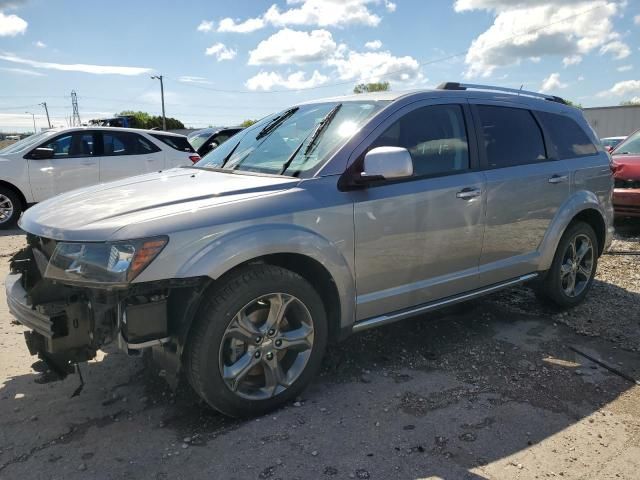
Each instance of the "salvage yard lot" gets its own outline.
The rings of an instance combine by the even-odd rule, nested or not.
[[[37,377],[22,337],[23,327],[12,324],[2,289],[0,300],[0,478],[274,478],[293,479],[338,478],[383,479],[390,478],[503,479],[564,478],[637,479],[640,466],[640,387],[573,352],[572,346],[633,377],[640,379],[640,255],[607,255],[601,258],[595,285],[585,303],[563,315],[540,306],[527,288],[515,288],[463,305],[354,336],[328,351],[322,374],[298,401],[269,415],[253,420],[228,420],[209,409],[184,387],[175,395],[138,359],[130,359],[113,348],[82,368],[86,384],[81,394],[71,399],[79,378],[43,385],[33,383]],[[611,250],[621,252],[640,251],[640,226],[628,223],[621,226]],[[7,274],[9,256],[23,244],[23,237],[16,230],[0,236],[0,278]]]

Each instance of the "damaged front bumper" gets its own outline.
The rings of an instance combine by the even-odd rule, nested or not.
[[[153,349],[153,358],[159,359],[170,383],[175,383],[180,369],[180,359],[189,325],[199,301],[201,290],[208,284],[206,279],[181,279],[132,284],[124,288],[103,288],[68,285],[43,278],[53,241],[29,235],[28,246],[11,259],[11,271],[4,282],[9,310],[18,322],[30,329],[24,336],[30,353],[38,356],[62,378],[72,372],[74,364],[92,359],[102,346],[116,341],[120,349],[130,354],[136,354],[145,349]]]

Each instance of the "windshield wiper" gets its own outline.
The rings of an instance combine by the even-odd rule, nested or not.
[[[339,104],[332,108],[318,124],[316,128],[310,136],[305,137],[292,153],[282,167],[279,173],[281,176],[287,170],[305,143],[309,138],[309,142],[303,156],[307,157],[312,150],[320,135],[335,116],[343,104]]]
[[[279,126],[287,119],[293,115],[294,113],[298,111],[299,107],[294,107],[273,118],[256,136],[256,141],[264,137],[274,130]]]

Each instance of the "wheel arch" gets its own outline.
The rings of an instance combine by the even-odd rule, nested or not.
[[[3,180],[0,180],[0,187],[2,187],[6,188],[10,190],[17,195],[22,204],[22,207],[25,208],[27,207],[28,203],[26,198],[22,191],[17,187],[11,183]]]

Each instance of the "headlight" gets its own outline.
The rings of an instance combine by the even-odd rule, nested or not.
[[[168,237],[156,237],[156,238],[104,243],[72,243],[62,242],[58,243],[50,260],[44,276],[49,279],[79,284],[98,284],[106,286],[115,286],[130,283],[157,256],[168,242]]]

